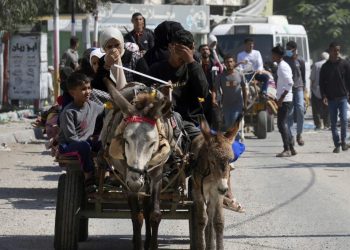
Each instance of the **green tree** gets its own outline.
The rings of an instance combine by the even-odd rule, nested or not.
[[[349,54],[350,50],[350,47],[347,40],[350,34],[350,0],[339,0],[335,1],[323,0],[297,0],[291,1],[279,0],[275,0],[275,9],[274,14],[286,15],[288,18],[290,23],[295,24],[300,24],[304,25],[308,33],[310,48],[315,58],[319,52],[328,48],[328,44],[334,40],[339,41],[342,45],[342,52]]]
[[[32,22],[34,18],[38,12],[38,8],[34,2],[34,1],[11,0],[0,0],[0,29],[10,31],[16,27],[20,24],[28,23]]]
[[[4,30],[11,31],[15,29],[21,24],[30,24],[36,21],[37,17],[45,15],[53,15],[54,9],[55,0],[32,0],[28,1],[18,0],[0,0],[0,30]],[[108,0],[76,0],[76,13],[85,13],[92,12],[96,7],[98,3],[104,4],[108,3]],[[71,0],[59,0],[60,8],[60,13],[67,14],[71,12]]]

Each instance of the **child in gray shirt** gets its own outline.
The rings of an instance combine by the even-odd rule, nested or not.
[[[103,114],[104,108],[103,106],[89,100],[91,92],[90,80],[86,75],[76,72],[75,72],[68,78],[67,87],[69,94],[73,97],[73,101],[66,106],[60,115],[60,130],[58,142],[59,142],[59,153],[66,155],[75,155],[79,158],[85,178],[86,192],[94,192],[97,188],[94,181],[94,167],[91,155],[91,152],[97,152],[101,145],[101,143],[90,139],[94,133],[96,120],[99,115]]]

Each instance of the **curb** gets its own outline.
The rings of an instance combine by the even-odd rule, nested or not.
[[[41,139],[39,134],[40,133],[42,134],[41,130],[38,134],[37,129],[27,129],[22,131],[17,131],[6,134],[0,134],[0,144],[20,143],[28,143],[37,139]]]
[[[34,140],[43,138],[42,131],[40,128],[27,128],[23,127],[25,128],[19,128],[12,131],[5,132],[1,133],[0,131],[0,145],[2,144],[19,143],[28,143]],[[9,124],[11,125],[11,122],[18,122],[22,120],[27,117],[30,117],[34,115],[33,110],[29,109],[25,109],[23,110],[13,111],[4,113],[0,113],[0,123]]]
[[[14,111],[4,113],[0,113],[0,122],[5,123],[3,122],[18,121],[22,119],[22,118],[29,117],[34,115],[34,113],[32,109],[26,109],[22,110]]]

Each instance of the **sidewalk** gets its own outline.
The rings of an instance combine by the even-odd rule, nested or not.
[[[34,129],[31,125],[31,122],[35,121],[34,115],[33,111],[28,109],[29,110],[23,110],[4,113],[0,113],[0,150],[5,148],[7,144],[14,143],[27,143],[36,139],[40,139],[41,133],[38,129]]]

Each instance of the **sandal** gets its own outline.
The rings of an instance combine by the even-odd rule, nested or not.
[[[245,210],[242,205],[239,202],[238,203],[236,199],[232,199],[225,197],[224,196],[223,207],[229,210],[231,210],[235,212],[241,213],[245,213]]]

